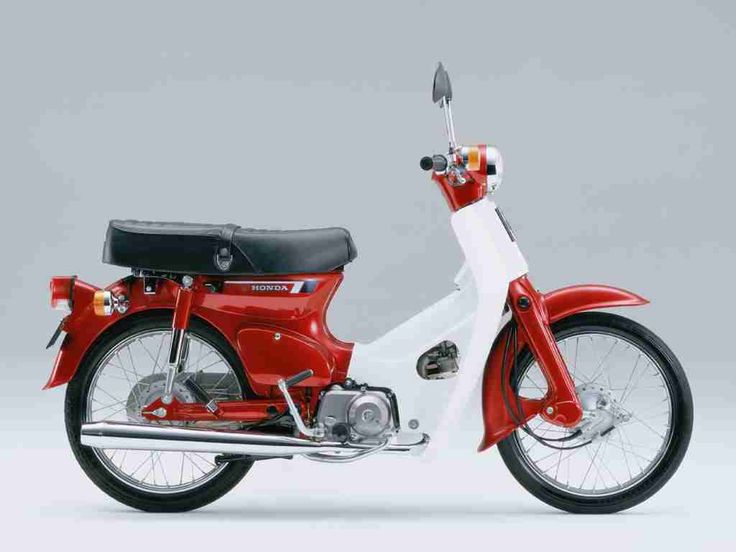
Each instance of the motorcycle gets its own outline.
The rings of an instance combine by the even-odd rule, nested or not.
[[[543,293],[535,289],[512,228],[493,198],[504,173],[499,149],[489,145],[457,145],[451,108],[453,87],[441,63],[434,74],[432,97],[443,113],[449,147],[447,153],[422,158],[420,164],[444,195],[451,213],[452,228],[466,258],[450,294],[370,344],[348,343],[336,338],[325,325],[327,309],[357,251],[349,233],[342,227],[287,231],[245,229],[238,226],[110,220],[102,261],[133,270],[131,274],[101,289],[72,276],[54,277],[50,282],[52,307],[67,311],[48,347],[64,334],[46,390],[66,383],[65,418],[70,445],[82,469],[101,490],[120,502],[145,511],[174,512],[201,508],[234,488],[258,461],[298,457],[326,463],[351,463],[376,455],[420,455],[429,450],[442,452],[474,390],[481,388],[484,433],[478,451],[497,445],[508,470],[530,493],[556,508],[577,513],[609,513],[629,508],[651,497],[675,473],[687,449],[692,429],[693,409],[691,393],[681,365],[663,341],[637,322],[599,309],[645,305],[649,301],[632,292],[604,285],[580,285]]]

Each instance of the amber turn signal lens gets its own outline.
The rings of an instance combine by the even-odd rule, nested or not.
[[[103,290],[99,290],[94,293],[93,300],[93,307],[94,313],[98,316],[109,316],[113,313],[114,307],[114,297],[111,291]]]

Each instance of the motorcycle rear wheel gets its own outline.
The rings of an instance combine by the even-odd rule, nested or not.
[[[142,451],[112,451],[118,455],[111,458],[110,452],[81,445],[80,440],[81,425],[87,421],[100,421],[99,416],[91,417],[90,412],[102,411],[103,420],[106,414],[123,410],[123,417],[128,404],[150,386],[150,378],[163,369],[168,352],[164,337],[158,347],[161,363],[151,355],[157,351],[146,350],[154,363],[152,368],[125,364],[126,372],[110,375],[131,388],[126,397],[115,396],[111,406],[105,406],[95,399],[95,385],[111,359],[123,367],[126,344],[144,341],[139,346],[145,350],[145,340],[170,335],[172,320],[170,314],[163,313],[132,317],[116,324],[95,343],[82,362],[67,389],[65,401],[65,419],[68,438],[75,457],[86,474],[102,491],[123,504],[148,512],[181,512],[197,509],[218,499],[235,487],[251,469],[253,462],[242,460],[219,466],[215,465],[212,458],[192,458],[187,460],[187,472],[192,471],[191,482],[177,485],[176,479],[162,481],[163,470],[162,455],[181,455],[182,475],[184,474],[185,453],[156,453],[150,450],[150,458],[144,457],[143,467],[133,476],[116,467],[121,457],[128,462],[121,454],[140,455]],[[188,334],[193,340],[210,349],[211,355],[218,356],[230,379],[236,378],[237,397],[227,397],[240,399],[250,393],[241,363],[232,348],[218,332],[199,320],[192,318]],[[146,470],[153,471],[153,483],[143,475]],[[111,394],[100,386],[102,394]],[[142,424],[146,420],[135,420]]]
[[[551,328],[575,382],[579,397],[594,388],[599,395],[592,397],[594,404],[614,403],[628,419],[592,440],[585,438],[551,442],[554,447],[578,447],[562,451],[545,447],[519,428],[498,444],[501,457],[517,481],[534,496],[553,507],[572,513],[600,514],[617,512],[633,507],[654,495],[676,472],[686,452],[692,432],[693,406],[690,388],[681,364],[662,340],[637,322],[610,313],[590,312],[575,315],[558,322]],[[535,387],[539,398],[547,391],[536,362],[526,348],[518,355],[515,373],[511,373],[511,388],[529,397],[528,389]],[[544,422],[537,418],[528,424],[536,433],[546,437],[565,438],[573,432]],[[618,381],[612,372],[610,355],[617,348],[636,361],[633,367],[625,367]],[[586,372],[579,361],[581,347],[592,347],[600,336],[607,342],[589,357],[596,358]],[[651,438],[645,446],[629,435],[637,426],[642,439]],[[628,401],[636,393],[643,410],[632,409]],[[570,464],[581,466],[577,478],[570,476]],[[609,466],[611,452],[619,454],[618,464]],[[650,377],[649,384],[639,391],[633,386]],[[660,412],[651,419],[643,415],[656,410]],[[600,412],[597,405],[587,413]],[[609,462],[604,459],[609,450]]]

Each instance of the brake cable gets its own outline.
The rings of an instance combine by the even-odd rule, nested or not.
[[[513,339],[512,364],[512,374],[516,374],[518,367],[518,356],[517,352],[518,348],[518,341],[517,326],[512,320],[510,330],[506,337],[504,347],[501,368],[502,399],[507,410],[513,421],[526,433],[531,437],[546,447],[562,451],[577,449],[592,443],[591,440],[575,445],[564,447],[556,446],[549,443],[555,442],[563,442],[572,440],[576,438],[582,433],[579,429],[564,437],[560,438],[547,438],[535,433],[524,420],[523,409],[521,403],[521,398],[517,389],[515,393],[518,412],[514,412],[507,394],[507,380],[506,373],[508,348]],[[510,387],[510,376],[508,382]],[[517,415],[521,412],[521,416]]]

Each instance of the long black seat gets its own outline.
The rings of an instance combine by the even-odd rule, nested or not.
[[[329,272],[339,269],[357,257],[357,251],[348,231],[342,228],[331,228],[285,231],[248,229],[233,225],[112,220],[109,224],[103,254],[103,262],[115,265],[147,270],[177,273],[202,274],[290,274],[314,272]]]

